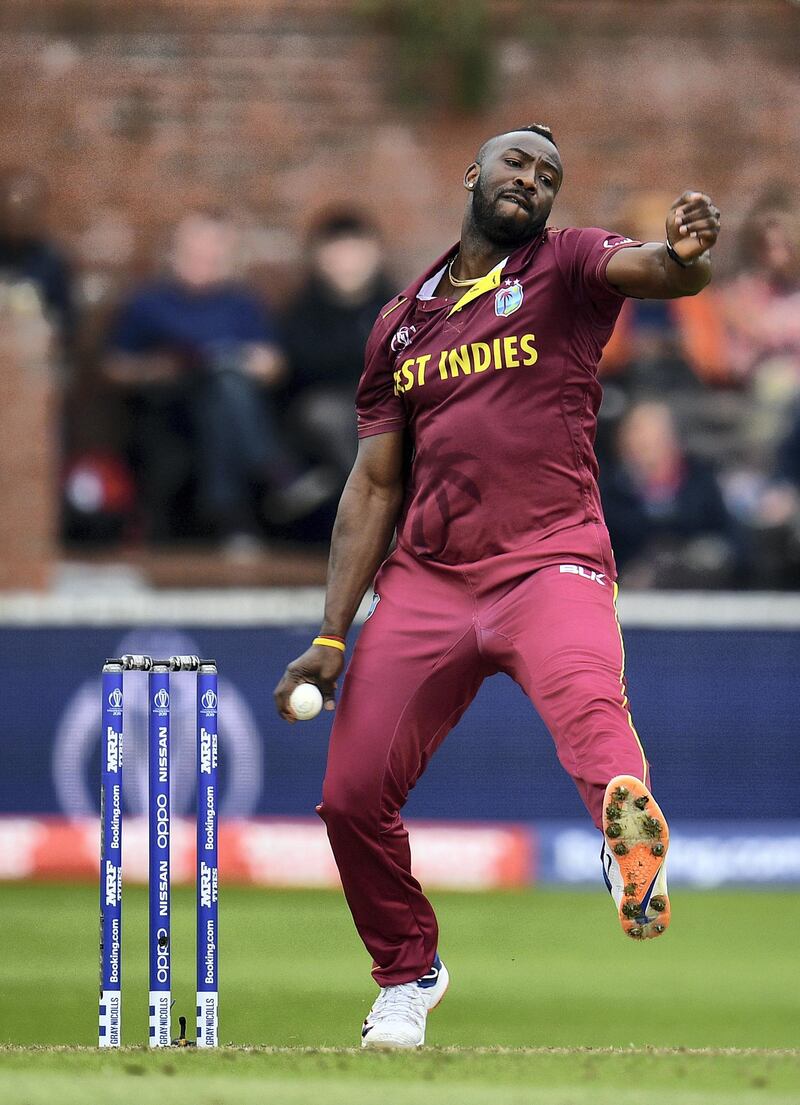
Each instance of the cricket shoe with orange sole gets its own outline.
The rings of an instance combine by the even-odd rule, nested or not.
[[[616,905],[623,930],[631,938],[639,940],[657,937],[665,933],[670,921],[670,906],[667,888],[665,863],[669,842],[669,830],[662,811],[644,783],[632,776],[621,775],[613,778],[606,788],[603,812],[604,843],[601,857],[605,881]]]

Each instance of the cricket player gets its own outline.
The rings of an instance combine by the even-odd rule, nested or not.
[[[464,713],[486,676],[505,671],[524,689],[552,735],[558,756],[603,836],[603,874],[624,931],[636,940],[658,936],[670,921],[664,865],[668,827],[649,790],[648,764],[629,711],[624,674],[624,652],[615,605],[615,567],[598,491],[594,439],[601,394],[596,367],[626,296],[658,299],[695,295],[711,280],[709,250],[717,241],[721,214],[706,194],[686,190],[665,214],[665,241],[644,244],[602,229],[554,229],[546,225],[564,177],[561,156],[548,126],[533,125],[489,138],[463,176],[466,201],[460,240],[381,310],[371,334],[356,400],[360,449],[340,502],[332,537],[325,613],[318,638],[289,665],[274,694],[281,717],[293,721],[289,695],[301,683],[315,683],[332,710],[348,632],[363,595],[374,579],[373,606],[353,651],[333,726],[319,815],[323,818],[356,927],[374,962],[372,974],[381,990],[362,1028],[363,1047],[412,1048],[424,1043],[427,1013],[440,1001],[448,985],[434,912],[413,874],[401,807],[439,745]]]

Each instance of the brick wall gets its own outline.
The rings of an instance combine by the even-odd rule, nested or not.
[[[423,75],[422,105],[409,114],[391,101],[397,45],[358,14],[364,0],[148,0],[3,0],[0,53],[0,163],[26,161],[43,167],[55,190],[53,221],[88,265],[99,247],[87,232],[100,218],[116,228],[130,220],[135,250],[122,256],[125,267],[140,265],[187,202],[226,199],[251,214],[254,259],[273,275],[278,293],[298,251],[298,233],[312,212],[331,204],[354,201],[371,210],[386,228],[401,277],[456,235],[462,201],[458,179],[480,139],[519,120],[549,119],[558,135],[568,172],[558,222],[612,222],[633,185],[675,192],[686,184],[706,186],[718,196],[735,223],[756,191],[774,177],[800,174],[800,7],[785,0],[554,0],[491,2],[491,48],[497,59],[492,107],[467,120],[437,102],[439,64]]]
[[[223,201],[237,209],[250,229],[247,237],[253,274],[274,301],[284,300],[298,279],[303,229],[316,211],[340,204],[358,204],[384,227],[398,279],[404,280],[456,237],[464,198],[459,183],[465,166],[484,137],[520,122],[547,120],[556,130],[566,167],[566,183],[558,202],[556,223],[601,224],[626,231],[624,209],[634,189],[657,189],[673,196],[686,186],[707,188],[723,207],[726,228],[735,227],[761,189],[776,180],[800,185],[800,4],[777,0],[492,0],[486,46],[496,61],[491,105],[469,119],[459,114],[440,92],[449,85],[447,58],[433,59],[421,71],[415,109],[396,103],[394,74],[403,55],[389,31],[364,19],[364,0],[86,0],[3,0],[0,17],[0,163],[39,167],[52,185],[52,228],[77,259],[87,316],[96,320],[71,390],[70,425],[83,427],[76,440],[96,443],[113,436],[113,403],[99,395],[90,352],[121,288],[153,265],[171,223],[190,203]],[[20,457],[31,427],[7,417],[2,445],[3,487],[11,488],[9,457]],[[30,538],[37,550],[47,546],[53,523],[52,493],[45,493]],[[28,393],[42,406],[30,423],[42,434],[50,416],[47,395],[34,378]],[[53,459],[35,451],[22,467],[44,479]],[[730,231],[717,252],[723,268],[733,254]],[[8,528],[12,504],[4,491],[0,507]],[[41,569],[31,566],[31,580],[44,579]]]
[[[47,585],[54,556],[57,515],[55,470],[57,442],[56,387],[51,368],[51,331],[43,316],[38,298],[32,285],[20,284],[10,285],[0,282],[0,516],[0,590],[18,588],[42,588]]]

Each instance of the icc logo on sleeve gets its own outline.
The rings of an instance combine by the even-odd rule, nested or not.
[[[398,352],[410,345],[416,330],[415,325],[403,326],[395,333],[389,346],[393,352]]]

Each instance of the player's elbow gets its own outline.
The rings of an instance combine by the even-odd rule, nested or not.
[[[384,472],[375,473],[366,468],[356,464],[349,476],[342,495],[342,504],[354,509],[362,517],[372,513],[391,514],[399,513],[403,494],[403,484],[399,474],[395,477]]]
[[[701,257],[692,265],[681,271],[677,278],[676,294],[681,297],[686,296],[694,296],[700,293],[711,282],[712,270],[708,257]]]
[[[374,480],[362,475],[362,478],[352,481],[351,489],[363,504],[365,509],[374,509],[384,511],[388,513],[399,512],[403,494],[403,485],[401,479],[381,480]]]
[[[711,274],[710,270],[705,273],[697,280],[689,286],[685,288],[679,293],[682,298],[688,296],[693,297],[697,295],[707,287],[711,280]]]

